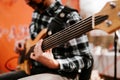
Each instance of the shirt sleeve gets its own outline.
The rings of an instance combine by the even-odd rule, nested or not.
[[[31,39],[35,39],[35,37],[36,37],[38,33],[37,34],[38,26],[39,21],[38,23],[39,20],[39,17],[40,15],[36,9],[32,14],[32,19],[31,23],[29,27],[29,31]]]
[[[79,73],[81,70],[81,69],[86,67],[89,68],[92,64],[91,60],[89,59],[92,57],[89,49],[88,43],[88,39],[87,35],[84,34],[80,36],[80,37],[73,39],[69,41],[69,45],[68,49],[72,51],[71,52],[67,54],[71,54],[73,55],[72,57],[68,57],[64,59],[57,59],[58,63],[59,61],[60,66],[60,70],[62,71],[69,72],[77,70]],[[80,20],[81,20],[81,18],[77,12],[73,12],[67,16],[70,18],[68,19],[67,23],[71,24],[70,25]]]

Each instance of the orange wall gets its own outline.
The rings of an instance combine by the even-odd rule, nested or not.
[[[10,71],[5,68],[5,63],[11,58],[18,56],[14,51],[14,45],[15,41],[21,38],[24,38],[27,34],[28,36],[28,26],[31,20],[32,8],[31,8],[24,3],[24,0],[0,0],[0,73],[3,72],[5,72]],[[66,5],[68,5],[75,8],[79,10],[79,6],[78,1],[80,0],[62,0],[62,2]],[[8,66],[12,69],[14,69],[16,67],[17,63],[17,58],[16,58],[11,61],[10,61]]]
[[[23,27],[27,27],[30,22],[31,18],[31,14],[33,10],[24,3],[24,0],[0,0],[0,72],[4,72],[9,71],[5,68],[5,64],[7,60],[13,57],[18,56],[14,51],[14,44],[15,40],[26,35],[28,35],[24,33],[26,32],[22,32],[21,28],[20,30],[20,27],[25,28]],[[8,66],[12,69],[16,66],[17,61],[17,57],[16,59],[14,59],[11,61],[10,61]],[[20,35],[22,36],[19,36]]]

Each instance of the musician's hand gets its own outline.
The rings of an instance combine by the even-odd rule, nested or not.
[[[43,52],[41,47],[42,43],[43,40],[40,40],[36,45],[34,49],[34,52],[30,54],[32,55],[30,57],[35,60],[50,68],[59,68],[59,63],[55,60],[53,56],[52,51],[51,49],[45,52]]]
[[[15,47],[14,48],[16,49],[14,49],[16,53],[19,53],[25,49],[25,42],[27,42],[23,39],[24,40],[19,40],[15,42]]]

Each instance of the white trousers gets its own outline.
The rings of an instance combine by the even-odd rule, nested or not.
[[[20,80],[72,80],[74,79],[69,79],[66,77],[61,76],[56,74],[46,73],[42,73],[44,74],[39,74],[28,76],[23,78],[17,79]],[[76,80],[75,78],[74,80]]]

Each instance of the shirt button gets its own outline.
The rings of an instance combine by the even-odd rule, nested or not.
[[[51,35],[52,33],[52,31],[48,31],[48,35]]]
[[[60,17],[62,18],[65,17],[65,13],[60,13]]]

